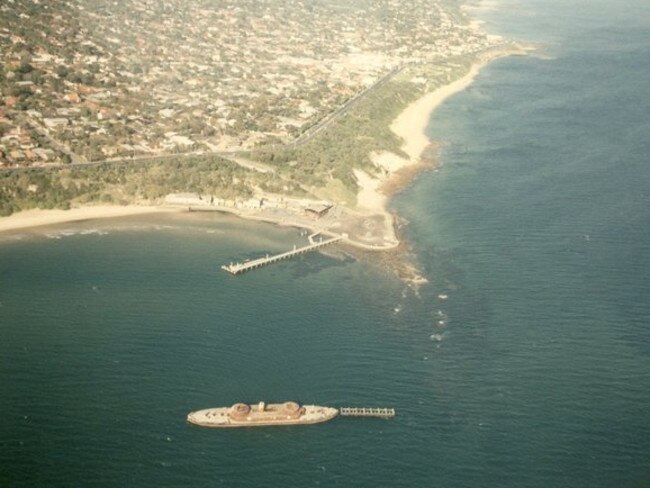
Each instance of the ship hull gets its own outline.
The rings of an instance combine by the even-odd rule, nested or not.
[[[230,417],[231,407],[223,407],[200,410],[188,414],[187,422],[204,427],[225,428],[248,427],[266,427],[277,426],[306,425],[320,423],[328,421],[334,418],[338,415],[339,411],[335,408],[312,405],[306,405],[302,407],[306,410],[299,418],[266,418],[262,415],[257,416],[252,414],[251,418],[241,420],[237,420]]]

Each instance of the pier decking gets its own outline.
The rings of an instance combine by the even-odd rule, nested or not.
[[[339,415],[342,416],[365,417],[371,417],[390,418],[396,415],[394,408],[376,408],[354,407],[343,407],[339,409]]]
[[[282,260],[289,259],[295,256],[316,250],[339,241],[343,239],[343,236],[335,236],[329,239],[319,241],[315,241],[314,236],[309,236],[310,244],[299,248],[295,246],[293,250],[279,254],[264,257],[241,263],[231,263],[220,268],[230,273],[236,275],[274,263]]]

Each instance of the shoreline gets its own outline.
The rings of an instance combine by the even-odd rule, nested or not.
[[[426,134],[432,116],[436,109],[452,96],[465,90],[472,84],[481,70],[494,60],[515,55],[526,55],[530,49],[517,45],[510,45],[480,53],[469,67],[469,71],[462,76],[425,94],[405,107],[390,126],[391,131],[404,141],[401,150],[408,155],[408,159],[388,151],[370,154],[371,159],[377,168],[383,171],[383,177],[375,178],[360,170],[354,170],[360,189],[358,196],[358,206],[362,209],[390,215],[387,206],[391,197],[403,189],[422,171],[439,167],[439,161],[425,161],[424,153],[435,144]]]
[[[408,155],[410,164],[416,164],[420,161],[422,154],[432,143],[426,132],[432,116],[436,109],[452,96],[463,91],[469,87],[483,68],[496,59],[526,53],[523,49],[510,48],[484,52],[478,55],[465,75],[424,95],[407,106],[394,121],[391,125],[391,130],[405,141],[401,149]]]
[[[452,96],[468,88],[473,82],[482,69],[494,60],[515,55],[526,55],[530,49],[517,44],[509,44],[477,54],[466,73],[460,77],[425,94],[405,107],[390,125],[390,130],[404,141],[400,149],[407,154],[408,159],[388,151],[370,154],[370,158],[383,175],[375,178],[364,171],[356,169],[354,171],[359,187],[357,207],[360,211],[370,214],[381,214],[386,222],[386,235],[390,234],[395,243],[392,249],[398,249],[401,242],[397,234],[395,215],[387,208],[393,196],[406,188],[422,171],[439,168],[441,163],[424,157],[429,148],[435,147],[435,143],[428,137],[427,132],[432,116],[436,109]]]
[[[422,171],[439,166],[436,162],[423,162],[422,155],[433,143],[426,134],[433,112],[447,99],[470,86],[480,71],[493,60],[514,55],[525,55],[529,50],[520,46],[512,45],[478,54],[466,74],[426,94],[407,105],[391,124],[389,129],[404,141],[401,149],[408,155],[407,159],[390,152],[371,154],[371,159],[383,173],[383,177],[374,177],[361,170],[353,169],[359,185],[356,208],[341,207],[340,222],[329,225],[319,221],[310,222],[297,216],[278,218],[260,211],[254,212],[241,209],[226,209],[193,207],[198,211],[204,210],[222,212],[244,219],[307,229],[313,232],[334,232],[347,222],[383,217],[383,229],[375,231],[381,234],[382,244],[365,243],[360,240],[346,238],[344,242],[361,249],[372,251],[387,251],[399,248],[400,242],[395,227],[395,216],[387,208],[390,198],[408,186],[414,177]],[[69,210],[48,210],[36,209],[19,212],[10,216],[0,218],[0,233],[46,226],[90,220],[122,217],[155,213],[179,213],[189,207],[176,205],[133,204],[125,206],[105,205],[76,207]]]
[[[68,210],[54,209],[33,209],[19,212],[7,217],[0,218],[0,233],[29,229],[47,226],[92,220],[97,220],[147,214],[175,212],[179,210],[174,208],[152,205],[134,205],[124,206],[110,205],[85,206],[72,208]]]

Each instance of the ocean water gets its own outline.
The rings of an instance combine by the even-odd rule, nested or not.
[[[431,118],[430,137],[443,142],[440,171],[427,173],[394,200],[393,207],[410,222],[403,228],[429,281],[416,295],[384,270],[338,252],[308,255],[233,279],[218,269],[222,263],[285,249],[306,239],[297,231],[202,214],[147,217],[74,224],[0,237],[0,486],[237,486],[650,487],[650,138],[650,13],[644,2],[507,1],[497,8],[474,11],[495,32],[544,44],[537,55],[499,60],[484,70],[471,88],[447,101]],[[392,406],[398,410],[395,419],[338,419],[325,424],[290,428],[211,430],[185,424],[189,410],[240,402],[291,400],[335,406]]]

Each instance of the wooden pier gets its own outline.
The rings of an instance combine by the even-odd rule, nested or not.
[[[236,275],[255,269],[302,254],[313,251],[342,240],[344,236],[335,236],[325,240],[315,241],[314,236],[309,236],[310,244],[299,248],[295,246],[293,250],[279,254],[269,256],[241,263],[231,263],[220,268],[230,273]]]
[[[343,407],[339,409],[339,416],[366,417],[370,417],[391,418],[396,415],[394,408],[375,408],[353,407]]]

